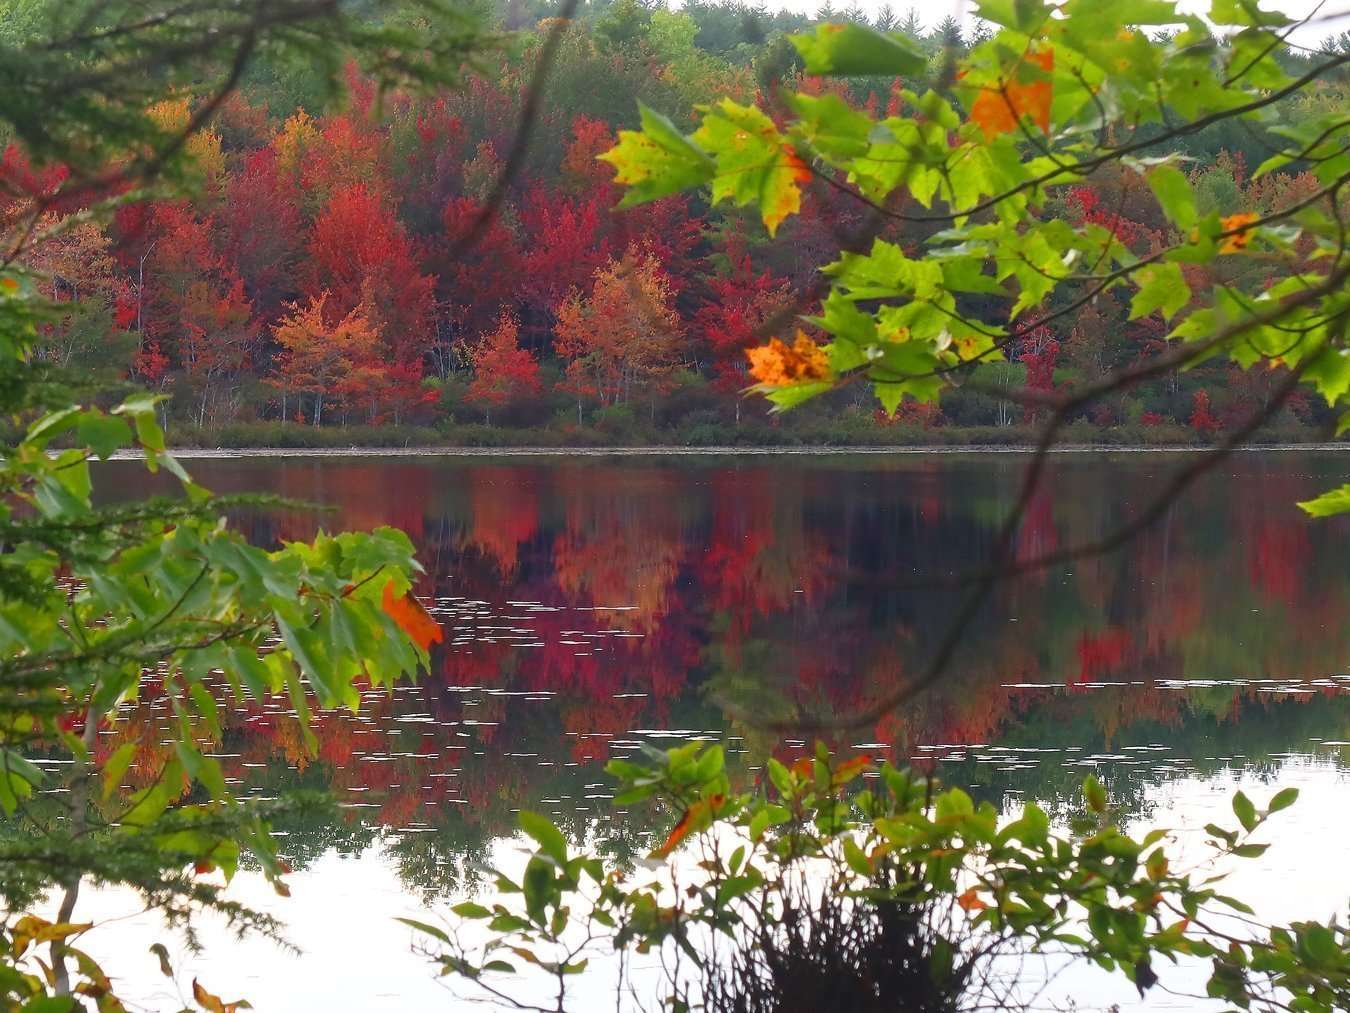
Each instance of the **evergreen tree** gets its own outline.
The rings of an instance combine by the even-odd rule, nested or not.
[[[924,37],[924,29],[916,8],[909,7],[904,18],[897,26],[897,31],[909,38],[918,41]]]
[[[965,48],[962,26],[960,20],[952,15],[948,15],[941,20],[934,29],[931,38],[942,47],[959,50]]]

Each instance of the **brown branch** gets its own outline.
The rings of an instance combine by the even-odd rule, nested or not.
[[[478,243],[496,218],[516,177],[523,169],[533,131],[538,119],[550,73],[563,39],[570,26],[581,0],[565,0],[562,8],[539,53],[535,70],[525,95],[511,150],[481,210],[468,229],[455,243],[449,254],[450,260],[456,260]]]

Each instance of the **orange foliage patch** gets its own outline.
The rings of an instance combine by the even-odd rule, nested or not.
[[[393,589],[395,584],[391,581],[385,585],[382,600],[382,606],[384,610],[422,650],[429,650],[431,644],[443,642],[443,632],[440,626],[410,591],[401,596],[396,596]]]
[[[971,121],[979,125],[987,141],[1016,130],[1022,116],[1027,116],[1044,132],[1049,132],[1051,106],[1053,98],[1053,84],[1048,75],[1054,70],[1054,49],[1045,49],[1027,52],[1008,80],[1004,81],[1000,87],[983,87],[972,105],[970,115]],[[1020,80],[1025,72],[1032,80]]]
[[[196,1003],[203,1009],[212,1013],[235,1013],[240,1009],[252,1008],[245,1000],[239,1000],[232,1002],[224,1002],[218,997],[209,992],[194,977],[193,982],[193,996]]]
[[[814,767],[812,758],[809,756],[804,756],[797,759],[791,766],[791,772],[800,778],[805,779],[811,779],[814,775]]]
[[[790,169],[792,173],[791,179],[796,182],[808,182],[811,177],[810,169],[791,147],[783,145],[783,161]]]
[[[1251,233],[1245,230],[1260,217],[1254,213],[1243,212],[1224,217],[1221,222],[1224,232],[1237,232],[1224,239],[1219,249],[1219,253],[1236,253],[1246,248],[1249,242]]]
[[[827,380],[830,376],[828,357],[824,349],[799,330],[791,347],[775,337],[766,345],[748,349],[746,353],[750,363],[750,375],[766,386],[784,386],[806,381]]]

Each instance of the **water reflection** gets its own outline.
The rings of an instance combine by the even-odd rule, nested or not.
[[[579,836],[600,835],[621,853],[640,846],[646,829],[610,811],[603,761],[648,741],[705,736],[728,740],[749,776],[769,751],[786,760],[802,748],[734,715],[839,714],[866,705],[921,669],[956,600],[951,592],[896,587],[980,564],[1015,491],[1022,461],[1006,457],[722,459],[366,459],[216,460],[195,462],[196,476],[218,491],[261,489],[336,507],[330,516],[294,511],[241,519],[260,544],[309,535],[317,527],[399,526],[411,534],[428,571],[418,588],[448,634],[423,684],[364,694],[361,712],[318,715],[319,757],[307,759],[295,717],[279,704],[233,710],[212,750],[241,794],[268,797],[299,786],[332,788],[340,813],[284,827],[286,851],[301,864],[331,849],[358,855],[383,834],[405,884],[429,892],[453,891],[526,805],[551,813]],[[1350,548],[1343,522],[1305,522],[1292,504],[1345,478],[1339,454],[1248,454],[1203,484],[1125,551],[1002,584],[945,680],[873,725],[835,736],[832,743],[930,767],[996,801],[1023,796],[1066,804],[1088,768],[1097,770],[1129,813],[1144,814],[1150,785],[1230,769],[1272,773],[1291,752],[1350,767],[1350,676],[1345,675]],[[1180,460],[1172,454],[1059,459],[1017,538],[1023,558],[1099,537],[1150,500]],[[149,783],[165,760],[167,705],[151,690],[101,742],[108,752],[127,739],[140,744],[129,782]],[[118,464],[114,477],[139,493],[140,474]]]

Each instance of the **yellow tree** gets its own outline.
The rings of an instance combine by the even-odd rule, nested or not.
[[[621,258],[614,259],[597,271],[589,297],[573,291],[558,309],[555,349],[568,363],[564,388],[578,395],[578,417],[583,396],[595,398],[603,405],[627,402],[639,384],[653,393],[668,383],[681,361],[682,328],[672,305],[673,293],[657,261],[649,254],[631,247]]]
[[[64,367],[96,368],[113,362],[124,368],[132,348],[123,340],[130,287],[119,272],[108,235],[97,222],[66,219],[52,213],[42,217],[37,231],[43,238],[23,254],[24,265],[36,273],[39,289],[55,304],[61,304],[62,313],[41,325],[35,356]]]
[[[290,304],[290,314],[282,318],[273,328],[273,336],[282,348],[273,382],[283,391],[283,417],[285,413],[285,393],[292,392],[313,395],[311,421],[316,427],[320,424],[325,396],[343,386],[349,377],[374,358],[379,346],[379,331],[372,321],[364,301],[334,323],[325,309],[329,294],[326,290],[303,306],[298,303]]]

